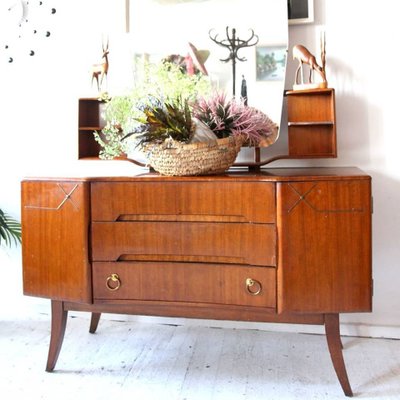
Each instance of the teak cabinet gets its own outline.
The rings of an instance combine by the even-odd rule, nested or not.
[[[96,330],[101,312],[252,321],[324,324],[332,360],[340,382],[346,395],[352,395],[342,355],[339,327],[339,313],[371,311],[372,294],[371,259],[371,179],[356,168],[319,168],[315,169],[271,169],[256,173],[228,173],[219,176],[199,177],[164,177],[154,174],[116,178],[107,177],[51,179],[27,179],[22,182],[23,279],[25,294],[49,298],[52,302],[52,328],[47,370],[51,371],[55,367],[65,331],[68,310],[92,311],[91,332]]]

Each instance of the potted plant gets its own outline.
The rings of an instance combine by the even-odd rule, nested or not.
[[[5,245],[10,246],[13,244],[18,245],[16,244],[21,243],[21,226],[19,222],[15,219],[0,209],[0,245],[4,243]]]
[[[257,146],[270,136],[276,134],[277,126],[262,112],[234,99],[227,99],[226,94],[215,92],[209,96],[198,99],[192,103],[187,99],[178,98],[163,101],[159,98],[150,98],[141,110],[143,116],[135,118],[139,124],[135,131],[128,133],[123,139],[133,136],[138,146],[146,154],[150,165],[157,171],[165,175],[189,175],[212,174],[223,172],[233,164],[242,145],[245,144]]]
[[[101,132],[94,132],[95,138],[101,147],[100,158],[105,159],[112,159],[130,152],[137,144],[129,134],[138,130],[142,124],[140,120],[143,116],[143,109],[157,97],[162,101],[173,101],[180,97],[192,102],[198,97],[211,92],[211,84],[209,78],[202,74],[188,74],[178,65],[172,62],[166,61],[155,64],[144,62],[137,68],[136,76],[131,88],[126,94],[109,98],[107,95],[101,99],[106,102],[103,117],[107,123]]]
[[[180,96],[174,99],[164,100],[152,97],[142,110],[143,116],[136,118],[139,124],[134,132],[128,133],[124,138],[133,136],[137,146],[145,154],[150,166],[163,175],[195,175],[217,173],[225,171],[234,161],[242,143],[239,137],[231,136],[223,138],[217,137],[205,123],[193,115],[195,104],[190,104],[189,98],[182,99]]]
[[[259,146],[264,140],[277,134],[277,125],[262,112],[234,98],[228,99],[224,93],[213,91],[203,75],[199,77],[186,74],[173,64],[165,62],[157,66],[146,66],[144,78],[135,86],[130,95],[116,97],[107,101],[105,113],[106,127],[100,132],[95,132],[95,137],[102,148],[100,158],[113,158],[128,152],[131,147],[139,148],[146,156],[149,165],[164,175],[197,175],[223,172],[233,164],[242,145]]]

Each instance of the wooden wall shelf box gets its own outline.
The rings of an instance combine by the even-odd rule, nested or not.
[[[92,312],[90,332],[96,331],[101,313],[115,313],[229,320],[321,324],[325,326],[329,350],[340,383],[346,395],[352,394],[343,359],[339,328],[339,313],[371,312],[372,294],[371,253],[371,178],[356,168],[271,169],[256,173],[242,172],[200,177],[165,177],[150,173],[131,177],[53,178],[25,179],[22,183],[23,281],[25,294],[52,299],[51,339],[46,370],[53,371],[61,348],[69,310]]]
[[[81,98],[78,102],[78,159],[94,159],[98,158],[101,149],[99,145],[95,140],[93,133],[95,131],[100,131],[104,126],[101,116],[101,108],[103,103],[97,98]]]
[[[336,141],[336,126],[335,103],[334,89],[314,89],[310,90],[287,91],[288,121],[288,132],[289,156],[296,158],[328,158],[337,156]]]

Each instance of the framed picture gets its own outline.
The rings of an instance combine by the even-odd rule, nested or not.
[[[288,6],[288,16],[289,24],[297,24],[310,23],[314,21],[314,0],[287,0]]]
[[[283,45],[279,45],[271,46],[268,45],[264,46],[256,46],[256,81],[283,81],[285,78],[285,70],[287,54],[287,47]]]

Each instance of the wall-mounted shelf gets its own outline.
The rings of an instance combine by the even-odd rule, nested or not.
[[[335,102],[334,89],[312,89],[314,90],[287,91],[288,127],[288,151],[289,157],[300,158],[328,158],[337,156]]]
[[[95,140],[93,132],[101,130],[104,126],[104,122],[101,117],[101,108],[104,103],[97,98],[80,98],[78,105],[78,159],[89,159],[98,158],[100,149],[99,145]]]

